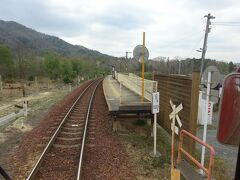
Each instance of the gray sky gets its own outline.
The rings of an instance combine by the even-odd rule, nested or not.
[[[238,22],[239,24],[228,26],[213,25],[209,38],[206,58],[211,58],[228,61],[240,62],[240,2],[239,0],[135,0],[45,0],[1,0],[0,13],[0,19],[17,21],[22,24],[44,33],[57,36],[65,40],[70,43],[82,45],[88,48],[97,50],[104,53],[115,56],[124,56],[125,51],[132,51],[134,47],[142,42],[142,32],[146,31],[146,44],[150,53],[150,58],[161,56],[173,57],[175,56],[200,58],[201,54],[195,51],[202,46],[206,19],[202,17],[209,13],[217,17],[212,22]]]

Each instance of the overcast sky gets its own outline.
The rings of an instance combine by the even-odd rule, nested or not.
[[[82,45],[88,48],[97,50],[103,53],[115,56],[124,56],[125,51],[132,51],[135,46],[142,43],[142,32],[146,31],[146,45],[150,53],[150,58],[161,56],[172,57],[176,56],[187,57],[194,57],[198,58],[202,55],[195,50],[202,47],[206,20],[203,16],[209,13],[217,17],[211,22],[237,22],[237,25],[233,24],[229,26],[212,25],[212,29],[209,35],[206,58],[211,58],[228,61],[240,62],[240,0],[147,0],[145,1],[139,0],[47,0],[1,0],[0,11],[0,19],[9,21],[10,20],[16,21],[24,25],[44,33],[57,36],[70,43]]]

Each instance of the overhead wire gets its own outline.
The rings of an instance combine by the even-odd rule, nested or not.
[[[196,42],[194,45],[195,46],[191,46],[194,48],[191,48],[191,49],[188,53],[186,57],[189,57],[192,53],[192,52],[196,50],[199,45],[199,43],[203,40],[204,36],[203,34]]]
[[[240,26],[240,22],[233,22],[228,21],[224,22],[211,22],[212,27],[210,28],[214,28],[215,24],[217,26]],[[200,42],[203,40],[204,36],[200,36],[202,37],[197,41],[196,42],[193,47],[189,52],[186,57],[188,57],[194,52],[192,51],[196,51],[197,47],[198,47]]]
[[[235,21],[237,22],[229,22],[231,21],[227,22],[228,21],[224,22],[225,21],[221,22],[222,21],[218,22],[213,22],[210,24],[214,25],[227,26],[240,26],[240,22]]]
[[[221,21],[223,22],[211,22],[212,27],[210,28],[214,28],[215,24],[217,26],[240,26],[240,22],[235,22],[225,21],[227,22]],[[196,42],[189,52],[188,52],[186,57],[189,57],[193,52],[194,50],[195,52],[198,47],[200,42],[204,39],[204,35],[202,35]],[[192,36],[185,36],[183,37],[171,42],[172,43],[174,43],[188,39],[188,38]],[[193,35],[196,33],[191,34]]]
[[[183,36],[179,38],[174,40],[170,40],[171,45],[172,44],[180,42],[185,41],[192,37],[193,36],[197,35],[198,33],[199,32],[194,32]]]
[[[240,21],[214,21],[214,23],[227,23],[236,24],[240,24]]]

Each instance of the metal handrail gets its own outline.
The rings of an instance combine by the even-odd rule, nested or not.
[[[85,141],[86,137],[87,129],[89,118],[91,108],[93,100],[93,98],[95,94],[95,92],[98,86],[102,81],[104,79],[101,79],[97,84],[92,94],[89,104],[87,114],[86,120],[85,124],[83,137],[82,142],[80,155],[78,169],[77,180],[80,180],[81,176],[81,172],[83,157],[84,149],[85,145]]]
[[[46,154],[50,148],[50,147],[56,138],[63,124],[75,106],[76,104],[86,91],[94,82],[97,82],[95,81],[94,81],[90,83],[83,91],[79,96],[72,106],[71,107],[67,113],[64,117],[62,121],[53,135],[45,148],[37,162],[31,172],[27,178],[27,180],[32,180],[36,174],[41,164],[44,159],[44,158],[46,155]]]
[[[193,163],[205,172],[208,176],[208,180],[211,180],[212,175],[212,171],[214,164],[215,152],[214,148],[197,137],[185,130],[181,130],[180,135],[180,140],[179,144],[178,153],[177,163],[178,165],[181,161],[181,153],[182,153],[188,157]],[[201,144],[207,148],[209,149],[210,153],[210,159],[209,163],[208,168],[205,167],[199,162],[190,154],[185,150],[183,148],[183,141],[184,135],[186,135],[193,139],[200,144]]]

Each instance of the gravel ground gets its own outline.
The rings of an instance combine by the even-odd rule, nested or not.
[[[66,96],[61,101],[54,105],[54,107],[49,107],[48,112],[43,118],[38,117],[38,124],[34,121],[28,122],[35,127],[30,131],[24,134],[21,138],[21,142],[18,142],[7,156],[7,162],[5,163],[5,167],[13,179],[25,179],[29,173],[49,139],[50,136],[56,126],[56,123],[59,123],[62,118],[67,110],[69,106],[74,100],[84,86],[84,84],[73,91]],[[16,135],[15,138],[12,139],[16,139]]]
[[[118,138],[111,133],[111,128],[108,123],[108,112],[103,93],[102,88],[100,88],[94,100],[93,114],[91,116],[93,121],[88,125],[96,127],[90,131],[88,136],[87,145],[90,149],[85,150],[86,155],[83,163],[88,165],[84,167],[84,174],[83,172],[84,179],[134,179],[135,175],[130,166],[129,167],[128,157],[123,145]],[[32,130],[22,135],[19,139],[15,137],[19,135],[19,133],[12,138],[14,146],[8,156],[8,160],[5,166],[13,179],[25,179],[36,162],[43,149],[51,136],[54,129],[64,115],[68,108],[67,108],[73,101],[81,89],[81,87],[68,95],[50,110]],[[31,124],[36,124],[32,122]],[[13,130],[15,132],[19,132],[14,130]]]
[[[22,138],[37,125],[38,125],[40,121],[46,114],[49,108],[52,106],[64,96],[67,92],[68,91],[57,91],[57,93],[55,92],[51,92],[53,93],[48,92],[49,96],[42,96],[42,93],[33,95],[36,98],[31,100],[29,106],[31,109],[29,112],[28,118],[22,117],[21,117],[10,123],[6,125],[0,127],[0,164],[5,170],[11,174],[10,167],[9,162],[8,164],[9,159],[13,154],[16,147],[22,142]],[[12,101],[17,103],[20,99],[16,99]],[[1,102],[2,105],[5,102]],[[42,98],[37,98],[40,97]]]
[[[128,159],[129,158],[123,146],[118,138],[112,134],[112,130],[108,123],[109,118],[108,115],[108,110],[103,93],[102,86],[99,86],[97,93],[94,99],[93,112],[92,116],[89,123],[89,130],[87,141],[87,146],[85,152],[83,166],[83,179],[91,179],[106,180],[121,179],[125,180],[130,179],[135,179],[136,174],[135,173],[130,166]]]
[[[83,138],[83,134],[86,116],[88,109],[88,105],[93,91],[96,84],[97,83],[92,84],[76,104],[73,110],[63,124],[54,142],[48,151],[34,179],[58,179],[56,180],[65,179],[76,179],[78,167],[78,161],[81,148],[81,143]],[[69,133],[74,136],[69,138]]]
[[[149,126],[144,126],[139,128],[134,125],[127,125],[127,131],[122,134],[114,135],[108,122],[109,120],[108,111],[101,87],[97,95],[94,100],[93,113],[91,116],[90,125],[95,127],[88,134],[87,144],[84,161],[83,171],[83,175],[84,179],[160,179],[169,179],[169,158],[169,145],[164,134],[159,131],[158,145],[160,144],[159,150],[163,156],[159,158],[152,158],[148,155],[152,148],[152,138],[145,133],[149,130]],[[79,92],[82,89],[78,89],[66,97],[47,113],[48,109],[58,100],[62,98],[62,93],[51,100],[47,98],[37,99],[32,104],[34,115],[30,113],[28,120],[20,119],[10,125],[0,128],[0,161],[3,166],[10,174],[15,179],[25,179],[30,170],[45,146],[54,128],[61,118],[69,105],[73,100],[77,91]],[[209,127],[207,138],[207,142],[214,146],[217,155],[225,160],[228,169],[231,177],[233,178],[236,164],[237,147],[222,145],[216,139],[218,118],[218,114],[214,113],[213,118],[213,126]],[[197,133],[201,139],[203,129],[201,126]],[[196,147],[201,150],[200,146]]]

